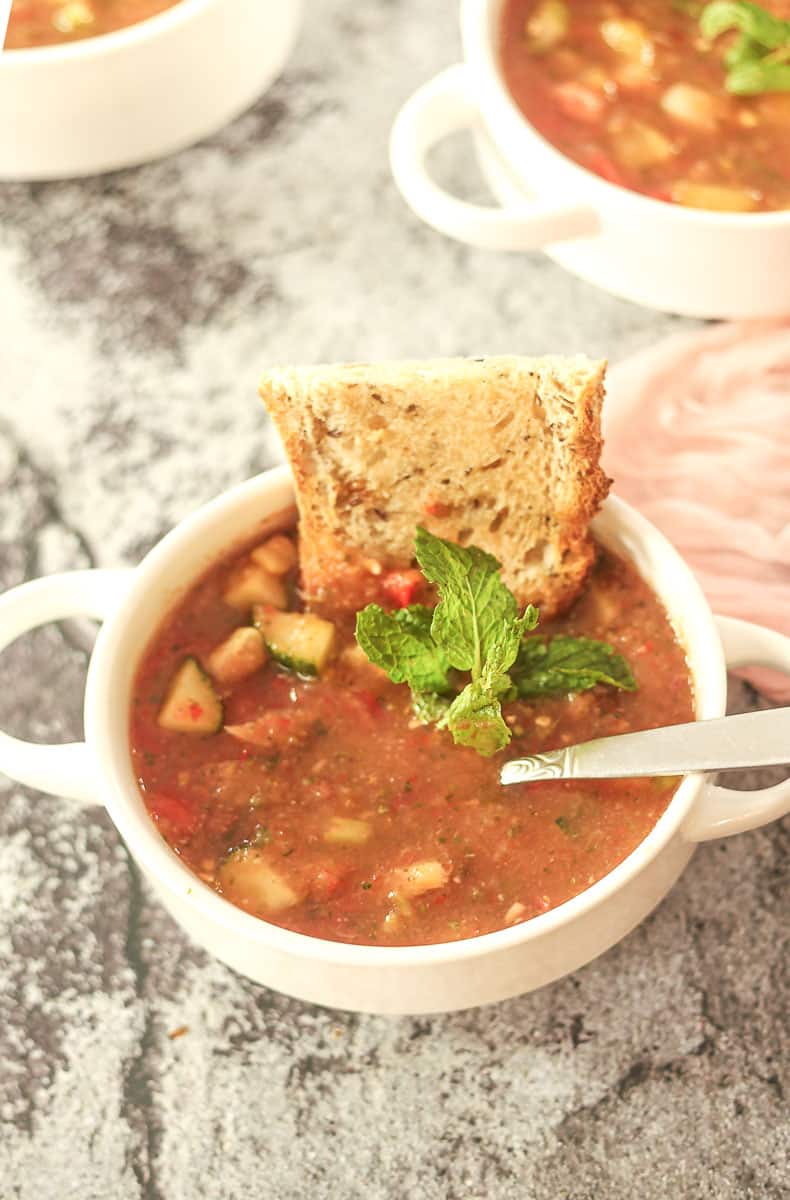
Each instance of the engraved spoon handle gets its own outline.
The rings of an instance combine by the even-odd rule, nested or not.
[[[564,778],[613,778],[685,774],[692,771],[715,771],[790,763],[790,707],[786,707],[608,737],[509,761],[501,769],[501,783],[506,784]]]

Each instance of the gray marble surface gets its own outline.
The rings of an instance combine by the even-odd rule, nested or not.
[[[540,993],[477,1011],[442,1017],[395,1020],[325,1011],[285,998],[236,976],[191,946],[149,895],[106,815],[35,793],[0,778],[0,1197],[35,1200],[227,1197],[469,1200],[622,1200],[679,1197],[775,1200],[790,1193],[790,1168],[783,1072],[787,1064],[787,823],[702,848],[678,886],[650,919],[604,958]],[[0,187],[0,588],[52,570],[135,562],[180,516],[277,457],[254,391],[260,368],[279,361],[510,351],[583,350],[617,359],[685,324],[605,296],[568,276],[541,256],[496,256],[470,251],[429,232],[405,209],[389,177],[385,149],[391,117],[413,87],[459,56],[454,3],[423,5],[417,0],[315,0],[285,75],[255,108],[218,136],[165,162],[91,181]],[[48,627],[19,641],[0,659],[0,728],[41,741],[78,738],[86,653],[82,626]],[[466,144],[443,153],[441,170],[461,188],[479,189]],[[761,703],[742,686],[732,694],[736,708]]]

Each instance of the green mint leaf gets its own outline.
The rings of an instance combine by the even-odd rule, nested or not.
[[[727,74],[726,87],[731,94],[740,95],[755,95],[770,92],[790,92],[790,63],[771,62],[763,59],[758,61],[740,63]]]
[[[636,689],[636,684],[627,661],[608,644],[594,639],[559,636],[547,641],[539,637],[526,639],[522,644],[512,671],[512,679],[520,697],[527,698],[587,690],[601,683],[623,690],[632,691]]]
[[[790,22],[777,18],[759,6],[744,0],[712,0],[703,10],[700,20],[700,29],[706,39],[712,41],[724,32],[735,29],[767,50],[776,50],[787,44],[790,39]]]
[[[525,633],[535,628],[539,612],[530,604],[520,616],[516,599],[500,578],[500,564],[493,556],[476,547],[462,547],[435,536],[418,527],[415,540],[416,557],[427,580],[436,585],[440,598],[435,610],[417,604],[390,613],[373,603],[357,614],[356,639],[370,661],[382,668],[393,682],[410,684],[414,711],[420,721],[449,729],[456,743],[468,746],[485,755],[495,754],[509,743],[511,734],[501,712],[501,701],[517,698],[518,692],[508,672],[519,656]],[[450,668],[471,673],[471,681],[454,699],[448,699]]]
[[[483,756],[490,756],[505,748],[511,739],[511,732],[502,716],[500,700],[510,689],[511,683],[507,675],[492,676],[485,671],[483,676],[467,685],[452,703],[443,722],[451,732],[455,743],[471,747]]]
[[[524,638],[524,634],[534,629],[538,623],[539,615],[538,610],[532,605],[528,605],[521,617],[516,618],[509,626],[503,626],[498,638],[492,641],[484,667],[491,676],[506,673],[515,662]]]
[[[764,52],[761,46],[753,39],[744,33],[736,40],[724,56],[724,63],[730,70],[744,63],[759,60]]]
[[[725,86],[730,93],[738,95],[754,95],[769,92],[790,91],[790,21],[780,19],[756,5],[743,0],[714,0],[704,8],[700,18],[700,28],[705,39],[713,40],[722,33],[735,29],[740,30],[740,36],[725,54],[724,61],[727,72]]]
[[[427,692],[412,692],[412,708],[415,715],[422,724],[430,724],[443,721],[447,714],[451,701],[449,697]]]
[[[500,565],[494,556],[474,546],[465,548],[440,538],[419,527],[415,539],[416,556],[425,577],[437,586],[440,599],[433,616],[431,631],[434,639],[444,650],[452,666],[478,677],[486,661],[497,647],[505,660],[512,645],[514,659],[521,636],[518,630],[518,606],[514,596],[500,579]]]
[[[450,663],[442,647],[436,644],[431,635],[432,609],[422,605],[414,605],[388,613],[376,604],[371,604],[357,614],[355,637],[371,662],[383,669],[394,683],[408,683],[414,692],[442,693],[449,690],[448,672]]]

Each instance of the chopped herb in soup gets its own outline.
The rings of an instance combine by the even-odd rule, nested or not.
[[[12,0],[8,29],[4,49],[19,49],[81,40],[112,32],[137,23],[174,6],[177,0]]]
[[[501,31],[501,57],[505,80],[516,102],[536,129],[564,154],[609,181],[658,199],[704,209],[734,212],[778,210],[790,207],[790,0],[769,0],[761,7],[742,0],[715,0],[708,5],[692,0],[518,0],[506,0]]]
[[[297,610],[297,541],[282,532],[214,566],[180,602],[148,646],[137,674],[130,724],[132,764],[150,814],[169,845],[208,885],[250,914],[301,933],[345,942],[387,945],[437,943],[475,936],[525,921],[578,894],[614,868],[646,837],[668,804],[678,780],[558,781],[505,789],[498,781],[503,752],[519,756],[603,735],[690,720],[692,701],[684,654],[658,601],[630,565],[603,550],[587,587],[567,616],[537,626],[534,609],[519,614],[491,556],[423,535],[417,546],[427,579],[416,571],[381,574],[377,605],[360,598],[360,642],[351,624]],[[475,612],[459,605],[458,581],[469,580],[482,603]],[[455,723],[447,717],[454,703],[463,711]]]

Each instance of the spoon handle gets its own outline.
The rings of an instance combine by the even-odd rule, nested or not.
[[[790,707],[786,707],[596,739],[587,742],[510,761],[500,770],[503,784],[562,778],[613,778],[685,774],[692,771],[714,771],[790,763]]]

